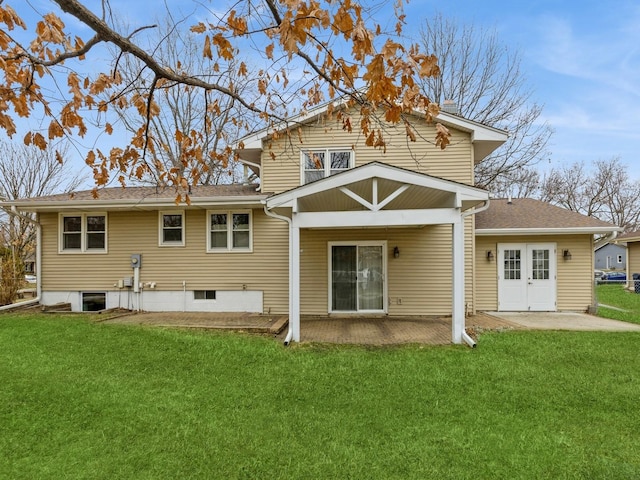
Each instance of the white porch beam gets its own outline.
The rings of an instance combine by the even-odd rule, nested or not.
[[[401,226],[433,225],[438,224],[450,224],[460,220],[459,210],[454,209],[427,209],[423,210],[399,210],[363,211],[317,212],[302,212],[295,215],[298,228],[331,228]]]
[[[457,344],[462,343],[465,326],[465,310],[464,306],[465,296],[464,248],[464,225],[461,217],[458,213],[457,220],[452,225],[452,271],[453,275],[452,282],[452,343]]]
[[[300,342],[300,229],[296,222],[297,215],[294,214],[291,225],[291,258],[292,262],[291,271],[290,291],[289,293],[291,297],[290,304],[289,320],[292,331],[292,340],[296,342]]]

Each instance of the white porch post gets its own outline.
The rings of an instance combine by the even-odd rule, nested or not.
[[[292,263],[290,285],[290,307],[289,320],[292,331],[292,340],[300,343],[300,230],[296,220],[296,215],[294,212],[291,224],[291,259]]]
[[[464,307],[465,289],[464,252],[464,226],[462,217],[458,215],[456,220],[452,225],[452,276],[452,342],[456,344],[462,343],[462,336],[465,326],[465,311]]]

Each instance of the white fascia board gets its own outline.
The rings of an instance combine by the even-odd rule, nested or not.
[[[15,206],[18,210],[25,211],[54,211],[77,210],[94,210],[127,209],[133,210],[141,208],[171,208],[182,207],[186,208],[190,207],[202,207],[232,205],[253,206],[262,207],[262,203],[266,196],[239,197],[212,197],[192,199],[190,206],[183,202],[177,205],[173,199],[164,201],[152,200],[143,200],[138,201],[124,200],[110,200],[106,201],[94,200],[85,200],[79,201],[69,200],[62,202],[5,202],[4,205]]]
[[[262,148],[262,140],[266,138],[273,132],[278,132],[284,130],[290,126],[302,124],[310,121],[328,111],[329,107],[332,103],[335,109],[346,103],[349,100],[345,98],[339,98],[325,103],[293,116],[289,119],[271,127],[262,129],[254,133],[241,138],[233,147],[235,151],[238,147],[239,142],[244,144],[245,149]]]
[[[508,132],[497,128],[487,126],[464,118],[459,116],[446,113],[441,111],[435,118],[435,120],[444,124],[449,125],[464,131],[472,133],[472,141],[498,141],[505,142],[509,136]]]
[[[475,236],[505,236],[528,235],[558,235],[581,234],[604,234],[616,231],[620,231],[621,227],[570,227],[566,228],[523,228],[501,229],[475,229]]]

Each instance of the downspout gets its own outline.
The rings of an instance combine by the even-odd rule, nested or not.
[[[597,240],[598,241],[594,243],[594,249],[596,249],[603,245],[609,243],[613,240],[618,236],[618,231],[612,231],[612,232],[604,237]]]
[[[260,183],[256,189],[256,191],[261,191],[262,183],[262,169],[260,164],[258,164],[248,161],[244,159],[239,160],[246,166],[247,165],[257,168],[260,173],[259,175],[260,181],[261,179]],[[278,217],[273,217],[276,218]]]
[[[6,212],[9,214],[21,218],[35,225],[36,229],[36,297],[26,302],[22,302],[21,305],[27,305],[39,303],[41,298],[41,287],[40,274],[42,253],[41,246],[41,224],[37,221],[30,218],[18,212],[14,204],[9,211]],[[0,311],[16,307],[15,304],[0,307]]]
[[[465,218],[473,214],[479,213],[488,209],[489,207],[490,201],[486,200],[482,206],[478,208],[474,208],[461,214],[462,219],[463,223]],[[462,334],[462,338],[471,348],[475,348],[476,344],[475,340],[466,333],[465,325],[463,325]]]
[[[291,231],[292,229],[291,224],[292,220],[285,216],[279,215],[275,213],[268,210],[265,202],[263,202],[263,206],[265,214],[270,217],[287,222],[289,227],[289,312],[293,311],[292,310],[292,294],[293,286],[292,282],[293,274],[292,270],[293,268],[293,254],[291,236]],[[290,344],[293,334],[293,330],[290,321],[288,324],[288,331],[284,341],[284,346],[288,346]]]
[[[618,231],[613,231],[604,237],[597,240],[594,244],[594,251],[602,246],[603,246],[615,239],[618,235]],[[626,276],[627,280],[625,286],[628,289],[632,287],[630,272],[630,267],[628,259],[628,249],[627,251],[626,272]],[[592,286],[593,296],[595,305],[593,307],[597,308],[599,303],[597,297],[595,293],[595,280]]]

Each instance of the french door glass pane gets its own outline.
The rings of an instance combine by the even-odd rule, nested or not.
[[[550,265],[549,262],[549,249],[533,249],[532,252],[532,279],[537,280],[548,280],[549,278]]]
[[[521,280],[521,250],[504,250],[504,280]]]
[[[378,245],[376,246],[360,246],[358,249],[358,310],[383,310],[383,266],[382,247]]]

